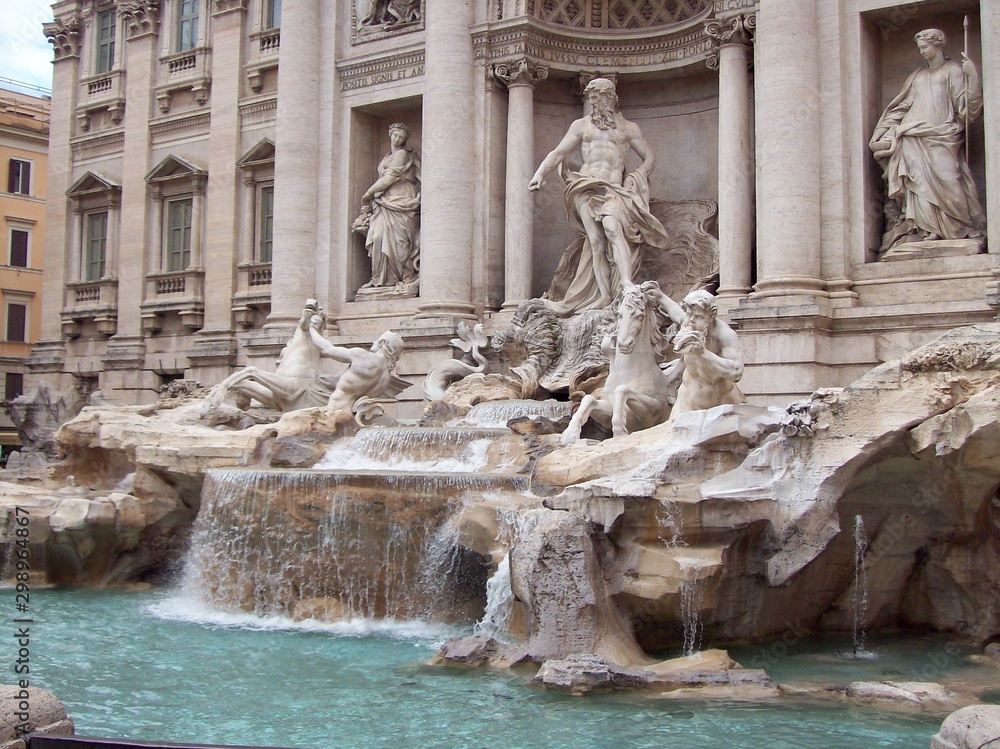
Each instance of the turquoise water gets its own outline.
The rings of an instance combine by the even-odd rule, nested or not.
[[[81,735],[126,737],[135,739],[293,747],[500,749],[519,747],[590,749],[653,747],[670,749],[866,749],[873,747],[926,749],[942,718],[872,710],[832,701],[786,699],[771,704],[667,700],[634,694],[570,697],[530,686],[524,673],[446,669],[421,665],[454,629],[417,624],[385,625],[365,624],[297,626],[285,621],[220,614],[162,592],[42,590],[33,592],[32,684],[51,690],[66,703]],[[793,656],[775,663],[775,671],[795,672]],[[851,667],[877,677],[880,666],[855,663]],[[806,665],[810,673],[823,666]]]

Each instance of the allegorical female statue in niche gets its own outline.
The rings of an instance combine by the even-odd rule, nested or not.
[[[358,292],[374,293],[381,291],[402,295],[412,295],[416,293],[418,282],[419,256],[420,166],[418,153],[406,144],[410,132],[404,123],[393,123],[389,128],[391,150],[381,160],[378,166],[378,178],[362,196],[362,211],[353,224],[354,230],[364,234],[366,247],[371,259],[372,271],[371,279]]]
[[[983,107],[982,87],[976,68],[963,51],[961,64],[944,56],[945,34],[938,29],[925,29],[914,36],[917,46],[926,63],[909,77],[899,95],[889,104],[875,128],[870,145],[876,159],[883,168],[889,202],[886,209],[888,224],[883,239],[883,250],[908,242],[982,237],[985,220],[964,150],[967,123],[979,117]]]

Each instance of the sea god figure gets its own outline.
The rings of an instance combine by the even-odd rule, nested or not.
[[[366,236],[366,248],[371,258],[372,272],[371,280],[362,286],[361,292],[383,290],[406,296],[413,295],[417,292],[419,256],[420,167],[419,158],[415,150],[406,146],[409,130],[403,123],[393,123],[389,129],[391,149],[381,160],[378,166],[378,178],[362,196],[362,211],[352,227]]]
[[[890,225],[883,237],[882,250],[907,242],[926,240],[982,238],[985,222],[977,191],[963,153],[966,123],[977,118],[983,107],[982,87],[976,68],[964,52],[961,64],[944,57],[945,36],[941,30],[928,29],[915,34],[917,46],[926,63],[909,77],[900,93],[888,106],[878,122],[869,145],[884,171],[890,203],[886,210]]]
[[[634,275],[639,266],[641,245],[645,244],[664,249],[669,248],[669,238],[660,221],[650,213],[648,177],[654,166],[653,154],[636,124],[628,121],[617,110],[618,99],[613,81],[595,77],[584,90],[593,108],[591,115],[574,121],[558,146],[545,157],[529,183],[528,190],[539,190],[547,174],[561,164],[567,184],[564,193],[570,224],[586,236],[576,272],[562,300],[555,300],[551,305],[557,314],[566,315],[588,308],[606,308],[624,287],[635,283]],[[565,172],[566,159],[579,149],[584,164],[578,172]],[[631,149],[643,160],[637,170],[625,176],[626,160]]]

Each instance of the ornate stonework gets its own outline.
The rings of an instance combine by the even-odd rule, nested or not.
[[[713,48],[711,53],[705,62],[710,69],[717,70],[719,66],[719,50],[722,46],[733,44],[752,45],[756,29],[756,14],[739,14],[723,20],[713,19],[705,23],[705,34],[712,40]]]
[[[352,31],[351,44],[359,44],[424,29],[424,0],[352,0]]]
[[[159,14],[159,0],[133,0],[129,2],[124,2],[118,6],[119,15],[127,25],[129,39],[148,34],[154,34],[158,32],[160,23]]]
[[[518,60],[495,63],[489,68],[489,75],[509,87],[513,85],[529,85],[533,86],[539,81],[548,77],[548,68],[539,64],[528,58],[522,58]]]
[[[79,16],[74,14],[63,19],[58,19],[52,22],[43,24],[43,32],[53,46],[55,60],[78,57],[80,52],[80,41],[81,21]]]

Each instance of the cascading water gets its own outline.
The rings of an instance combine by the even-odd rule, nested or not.
[[[514,595],[511,585],[510,552],[514,545],[527,536],[537,523],[538,514],[537,510],[504,509],[499,512],[500,520],[497,539],[502,548],[506,550],[494,573],[487,582],[486,604],[483,617],[476,625],[475,630],[477,634],[483,634],[504,642],[510,639],[509,622],[513,607]]]
[[[687,656],[691,656],[700,650],[702,642],[703,626],[701,615],[701,608],[704,598],[704,587],[702,581],[696,577],[681,582],[680,591],[680,606],[684,632],[683,653]]]
[[[868,597],[868,588],[867,571],[864,563],[869,544],[862,517],[858,514],[855,518],[854,540],[855,544],[854,565],[853,608],[853,656],[857,657],[865,652],[865,638],[864,625],[867,613]]]
[[[360,618],[429,619],[441,621],[467,621],[483,611],[486,560],[460,546],[451,519],[468,498],[492,492],[523,492],[528,478],[517,474],[480,472],[485,464],[498,462],[487,455],[490,447],[511,434],[506,430],[467,430],[369,429],[329,453],[322,464],[339,470],[282,471],[278,470],[217,470],[208,472],[185,571],[185,590],[212,605],[262,614],[333,620]],[[425,469],[401,471],[400,466]]]
[[[462,419],[462,423],[478,427],[505,427],[509,420],[519,417],[541,417],[550,419],[555,421],[571,415],[572,407],[571,403],[552,400],[539,401],[531,400],[508,400],[490,402],[474,405]]]

